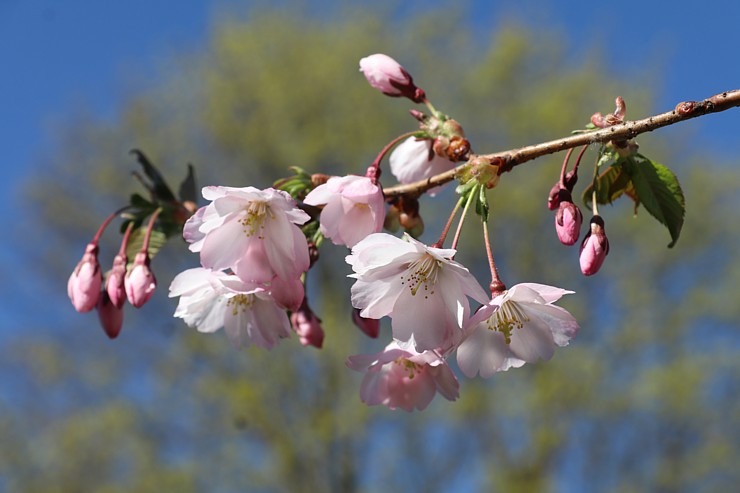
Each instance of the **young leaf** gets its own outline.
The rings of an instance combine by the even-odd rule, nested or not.
[[[596,181],[596,198],[597,204],[611,204],[624,193],[629,191],[632,187],[630,177],[619,163],[615,163],[597,176]],[[590,184],[584,191],[582,197],[583,202],[590,208],[593,194],[593,184]]]
[[[155,166],[152,164],[144,153],[137,149],[134,149],[130,152],[135,155],[138,161],[141,165],[146,175],[152,182],[153,187],[152,188],[154,199],[164,201],[174,201],[175,197],[171,190]]]
[[[652,161],[641,154],[637,153],[625,159],[625,170],[630,176],[634,191],[639,201],[650,214],[667,227],[672,240],[668,247],[672,248],[678,240],[684,220],[685,210],[685,199],[678,180],[671,170],[663,165]]]
[[[141,250],[146,232],[147,228],[147,225],[143,225],[133,231],[132,231],[126,250],[126,254],[130,262],[132,262],[136,254]],[[154,229],[151,234],[148,251],[150,258],[153,258],[165,244],[167,240],[167,236],[161,231]]]
[[[184,202],[186,201],[197,202],[198,198],[194,173],[194,168],[192,164],[188,164],[188,172],[186,177],[180,185],[179,190],[179,196],[181,201]]]

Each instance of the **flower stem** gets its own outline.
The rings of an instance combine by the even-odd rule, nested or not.
[[[432,246],[436,248],[441,248],[448,234],[451,227],[452,222],[456,214],[459,209],[463,199],[462,196],[455,204],[452,211],[438,240]]]
[[[479,184],[471,190],[469,194],[455,234],[452,244],[451,248],[455,249],[457,246],[460,237],[463,224],[468,212],[471,203],[474,195],[479,193],[478,187],[483,186]]]
[[[573,148],[569,148],[567,152],[562,164],[560,178],[560,189],[566,189],[565,179],[567,168],[568,163],[571,155],[573,151]]]
[[[91,243],[97,244],[104,231],[108,226],[112,220],[123,212],[132,206],[128,205],[120,208],[107,217],[100,226],[93,239]]]
[[[380,176],[380,164],[384,156],[396,145],[402,140],[415,135],[418,131],[411,131],[403,134],[395,138],[384,147],[376,157],[368,169],[366,175],[372,179],[375,184],[377,181]]]
[[[150,218],[146,233],[142,246],[141,252],[148,253],[150,239],[153,229],[154,224],[159,214],[160,214],[162,210],[161,206],[154,211]]]
[[[482,221],[484,239],[491,275],[490,290],[493,298],[506,290],[506,286],[500,279],[495,262],[490,241],[487,221]]]
[[[131,231],[132,231],[133,227],[133,222],[129,222],[126,230],[123,237],[119,251],[119,256],[124,256],[126,252],[127,247]]]

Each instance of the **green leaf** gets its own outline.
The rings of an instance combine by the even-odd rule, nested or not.
[[[147,210],[152,210],[157,209],[155,205],[138,193],[135,193],[130,196],[130,206],[136,209]]]
[[[624,162],[624,167],[629,176],[634,187],[634,191],[639,201],[650,214],[667,227],[672,240],[668,247],[672,248],[679,238],[685,215],[685,199],[678,180],[671,170],[662,164],[655,162],[638,153],[637,153],[629,157],[619,160]]]
[[[130,263],[133,261],[135,256],[142,248],[147,229],[147,225],[143,225],[131,232],[126,250],[126,254]],[[148,250],[150,258],[153,258],[165,244],[167,240],[167,237],[164,232],[154,229],[151,233]]]
[[[152,199],[164,201],[174,201],[175,197],[171,190],[160,173],[143,152],[137,149],[134,149],[130,152],[135,155],[138,161],[142,167],[146,176],[152,181],[151,191],[154,196]]]
[[[630,177],[621,165],[615,163],[596,177],[596,198],[597,204],[611,204],[627,191],[628,194],[632,187]],[[591,206],[593,191],[593,182],[584,191],[582,197],[583,202],[589,207]]]

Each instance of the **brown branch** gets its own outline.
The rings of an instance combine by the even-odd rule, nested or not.
[[[589,144],[629,140],[640,134],[704,115],[723,111],[740,106],[740,90],[732,90],[715,95],[702,101],[688,101],[679,103],[674,110],[635,121],[629,121],[606,128],[577,134],[547,142],[496,153],[479,155],[483,158],[490,159],[501,166],[501,172],[510,171],[514,167],[542,156]],[[404,185],[398,185],[384,189],[385,196],[389,197],[407,194],[420,195],[429,189],[452,181],[456,175],[466,164],[462,164],[453,169],[427,179]]]

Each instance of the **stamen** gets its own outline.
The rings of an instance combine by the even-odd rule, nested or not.
[[[251,201],[246,209],[246,215],[238,221],[245,227],[243,231],[246,236],[250,237],[256,234],[259,239],[264,239],[263,233],[266,219],[274,217],[268,203],[263,201]]]
[[[254,295],[250,294],[239,294],[227,300],[227,306],[232,306],[232,315],[237,316],[241,310],[242,314],[243,313],[250,309],[251,305],[254,300]]]
[[[401,277],[401,284],[407,286],[415,297],[420,287],[424,286],[425,298],[435,294],[434,287],[436,285],[439,273],[442,263],[427,253],[424,255],[410,264],[406,271],[411,273]]]
[[[417,373],[421,370],[421,366],[405,358],[399,358],[394,361],[395,364],[402,365],[406,371],[409,379],[413,379]]]
[[[504,336],[507,344],[511,344],[511,337],[514,329],[521,329],[530,319],[524,312],[519,304],[510,300],[506,300],[499,308],[488,320],[488,329],[501,332]]]

